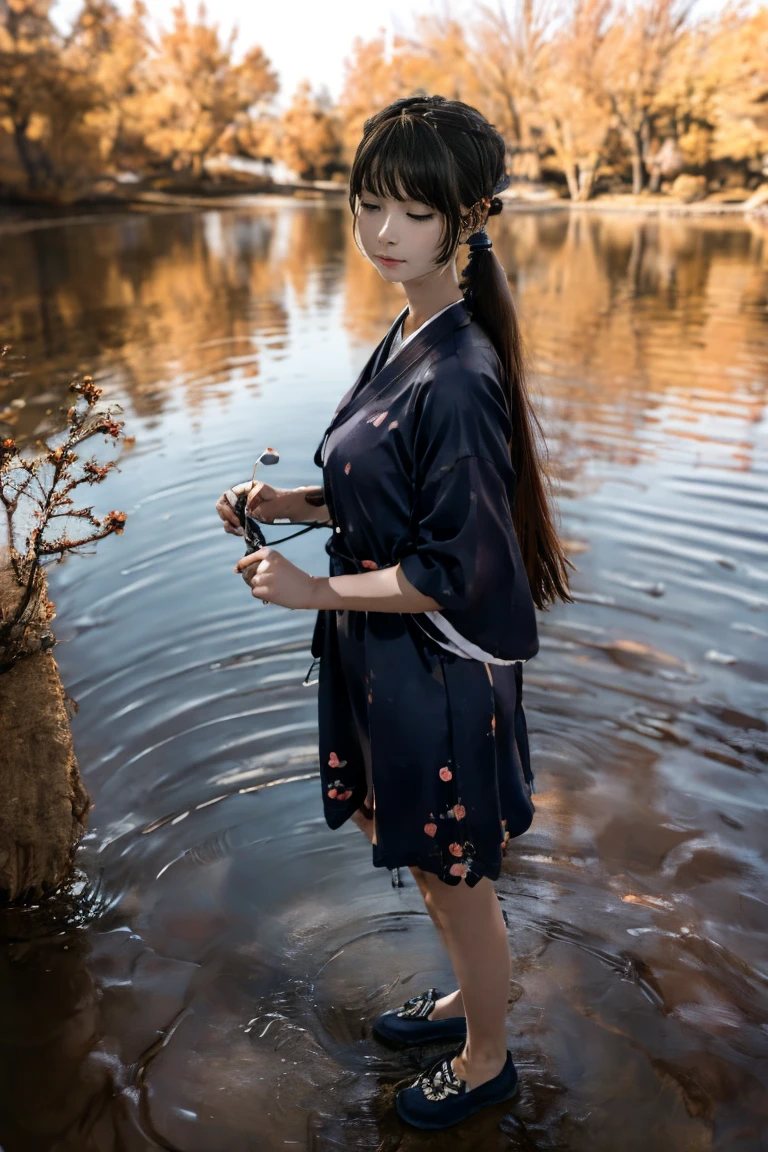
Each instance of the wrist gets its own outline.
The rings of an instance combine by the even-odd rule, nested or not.
[[[325,608],[328,597],[329,577],[318,577],[310,575],[309,596],[309,603],[308,607],[313,610],[321,610]]]

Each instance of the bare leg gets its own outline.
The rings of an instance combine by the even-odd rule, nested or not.
[[[420,890],[427,909],[444,947],[450,953],[444,929],[435,903],[428,898],[429,892],[426,875],[420,868],[411,865],[410,870]],[[437,1020],[465,1015],[461,989],[457,990],[438,1000],[430,1016],[431,1020]],[[367,819],[362,809],[358,809],[350,818],[363,832],[369,842],[373,842],[374,828],[374,819]]]
[[[428,912],[443,944],[450,957],[450,951],[443,926],[435,903],[429,899],[429,889],[426,872],[415,866],[410,866],[410,870],[419,887]],[[437,1020],[465,1015],[461,989],[457,990],[438,1000],[429,1018],[433,1020]]]
[[[467,1019],[467,1041],[461,1054],[453,1060],[454,1072],[473,1088],[498,1075],[506,1060],[506,1015],[511,974],[511,962],[508,940],[500,904],[492,884],[485,876],[472,889],[463,882],[453,887],[432,874],[424,873],[427,889],[427,905],[433,904],[444,930],[447,947],[459,982]]]
[[[370,843],[373,839],[374,825],[373,819],[367,819],[364,815],[361,809],[358,809],[350,818],[363,832]]]

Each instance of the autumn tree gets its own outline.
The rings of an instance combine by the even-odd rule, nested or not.
[[[217,24],[208,24],[205,5],[200,3],[195,23],[190,21],[182,3],[173,10],[173,25],[159,36],[156,54],[150,59],[133,107],[137,124],[147,146],[157,158],[169,163],[174,170],[189,171],[199,178],[207,157],[214,153],[224,133],[239,114],[258,115],[259,110],[278,91],[278,79],[261,47],[252,47],[237,64],[232,58],[238,29],[233,29],[227,41],[222,42]]]
[[[541,174],[541,155],[545,145],[543,124],[542,87],[548,76],[547,67],[551,60],[550,48],[557,15],[556,0],[514,0],[511,4],[494,9],[487,5],[480,5],[473,31],[473,72],[476,87],[481,91],[480,104],[506,140],[511,156],[510,168],[515,174],[538,180]]]
[[[658,192],[663,178],[674,179],[685,167],[700,168],[709,162],[712,156],[713,112],[712,98],[717,82],[708,63],[712,46],[713,31],[709,21],[685,28],[670,57],[655,95],[650,147],[643,159],[649,178],[649,191]]]
[[[566,178],[571,200],[587,200],[592,195],[610,125],[610,109],[600,86],[595,62],[605,41],[610,0],[577,0],[567,22],[543,49],[539,83],[537,90],[546,140]]]
[[[124,16],[111,0],[85,0],[66,39],[66,57],[71,66],[81,74],[88,75],[93,91],[99,95],[85,117],[87,126],[96,135],[103,172],[140,167],[146,162],[147,153],[137,121],[136,104],[141,92],[141,76],[154,46],[147,28],[147,8],[143,0],[134,0],[129,12]]]
[[[341,122],[327,93],[313,94],[309,81],[305,80],[300,83],[290,104],[281,119],[279,128],[278,157],[302,179],[325,179],[340,166],[342,147]]]
[[[87,72],[74,67],[67,55],[65,42],[50,19],[51,0],[0,0],[0,129],[10,136],[28,193],[36,196],[58,194],[87,187],[99,166],[98,136],[86,124],[88,115],[99,102],[99,94]]]
[[[746,161],[755,170],[768,174],[768,8],[763,6],[751,13],[742,3],[729,5],[723,13],[713,36],[704,79],[711,91],[713,125],[712,158]]]
[[[458,99],[470,103],[478,99],[479,91],[474,84],[477,61],[467,37],[468,26],[446,14],[429,13],[415,17],[413,33],[398,37],[393,55],[401,82],[410,89],[436,92],[450,99]]]
[[[278,153],[278,144],[280,133],[280,117],[271,109],[265,108],[256,117],[246,110],[238,112],[224,131],[217,144],[217,150],[222,154],[233,156],[240,156],[258,160],[273,160]]]
[[[604,96],[608,101],[630,156],[632,171],[632,190],[636,195],[643,190],[646,182],[646,160],[650,151],[654,115],[659,106],[658,95],[686,27],[695,0],[618,0],[601,46],[598,67]]]

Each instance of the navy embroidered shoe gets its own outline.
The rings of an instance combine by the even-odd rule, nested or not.
[[[440,995],[437,989],[429,988],[406,1001],[400,1008],[385,1012],[374,1021],[372,1029],[376,1037],[387,1042],[399,1045],[425,1044],[434,1041],[465,1040],[467,1033],[466,1017],[461,1016],[432,1021],[429,1017]]]
[[[468,1089],[468,1084],[454,1073],[452,1066],[453,1053],[442,1057],[427,1070],[419,1075],[412,1085],[399,1091],[395,1098],[396,1110],[401,1119],[420,1129],[443,1129],[458,1123],[484,1107],[511,1099],[518,1092],[518,1075],[509,1050],[505,1064],[497,1076],[473,1089]]]

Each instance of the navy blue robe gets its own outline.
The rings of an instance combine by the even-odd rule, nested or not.
[[[314,457],[323,474],[324,497],[334,526],[326,543],[331,575],[358,573],[399,563],[408,581],[440,605],[439,614],[320,610],[315,625],[311,653],[320,659],[318,696],[320,762],[325,819],[331,828],[338,828],[366,801],[374,806],[373,865],[390,868],[415,865],[451,884],[498,878],[506,842],[528,830],[533,818],[533,781],[522,697],[522,664],[539,651],[536,615],[512,520],[516,479],[508,448],[512,432],[499,359],[488,337],[461,299],[426,324],[384,365],[386,356],[404,309],[340,403]],[[468,658],[451,647],[478,653]]]

